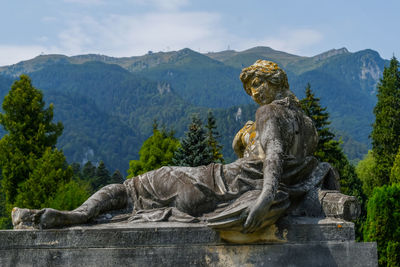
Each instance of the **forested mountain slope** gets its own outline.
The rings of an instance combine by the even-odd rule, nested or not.
[[[190,120],[191,113],[199,113],[204,119],[208,109],[212,108],[216,117],[224,148],[223,152],[226,158],[233,160],[234,156],[230,144],[234,135],[248,119],[254,120],[255,107],[250,97],[245,94],[238,76],[242,67],[250,65],[257,59],[266,59],[275,61],[287,71],[291,88],[299,98],[303,98],[305,85],[309,82],[317,97],[321,97],[321,104],[328,107],[334,131],[343,137],[345,151],[351,159],[360,158],[366,151],[369,144],[368,136],[373,119],[372,110],[376,101],[375,90],[384,66],[387,62],[381,58],[377,52],[368,50],[351,53],[344,49],[332,50],[313,57],[304,57],[293,55],[266,47],[257,47],[241,52],[231,51],[203,54],[187,49],[174,52],[151,53],[138,57],[116,58],[99,55],[85,55],[70,57],[59,55],[44,55],[13,65],[0,68],[0,98],[4,97],[16,77],[22,73],[30,75],[35,86],[43,90],[47,103],[53,102],[55,106],[55,119],[64,122],[64,132],[57,145],[62,148],[70,162],[83,162],[88,159],[94,161],[104,160],[111,170],[118,168],[123,172],[127,169],[129,160],[138,158],[138,151],[142,143],[151,133],[153,120],[157,119],[159,124],[175,130],[177,136],[182,136]]]

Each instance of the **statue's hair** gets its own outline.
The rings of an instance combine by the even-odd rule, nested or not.
[[[241,81],[245,84],[251,79],[255,77],[260,77],[258,78],[264,79],[273,84],[276,85],[284,90],[288,90],[289,86],[287,76],[285,72],[275,63],[270,61],[264,60],[257,60],[254,64],[248,67],[243,69],[240,75]],[[251,93],[245,85],[246,94],[252,95]]]

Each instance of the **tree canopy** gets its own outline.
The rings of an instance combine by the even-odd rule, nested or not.
[[[339,145],[340,143],[334,139],[335,135],[330,131],[329,126],[331,122],[329,120],[329,114],[326,110],[327,108],[321,106],[320,102],[320,98],[317,98],[311,89],[311,85],[308,83],[305,89],[305,98],[301,99],[300,102],[303,110],[305,114],[311,118],[316,128],[318,135],[319,139],[315,155],[320,161],[335,163],[339,159],[345,156],[342,150]]]
[[[399,254],[400,244],[400,202],[398,201],[400,198],[400,184],[394,184],[390,186],[377,187],[374,191],[368,202],[368,213],[364,229],[364,241],[376,241],[378,246],[379,264],[381,266],[400,266],[400,258]]]
[[[174,152],[178,149],[179,145],[179,141],[174,137],[174,133],[171,131],[169,132],[164,128],[161,130],[158,129],[158,125],[155,123],[153,126],[153,135],[148,138],[143,144],[139,152],[139,160],[131,160],[129,164],[128,174],[128,178],[130,178],[144,173],[161,167],[171,165]]]
[[[2,173],[0,201],[4,211],[0,211],[4,217],[0,221],[1,227],[10,226],[10,211],[13,206],[36,209],[55,206],[61,209],[74,208],[74,205],[80,205],[76,203],[87,197],[88,191],[84,189],[76,190],[78,186],[76,181],[71,179],[73,175],[73,170],[67,163],[63,152],[55,148],[57,141],[63,130],[62,122],[53,123],[53,104],[46,108],[42,92],[33,86],[29,77],[25,75],[21,75],[20,79],[14,82],[9,93],[5,96],[2,107],[4,112],[0,114],[0,123],[7,132],[0,141],[0,164]],[[68,193],[75,202],[62,202],[58,200],[64,197]],[[58,205],[54,204],[57,199]]]
[[[222,147],[219,143],[218,140],[220,137],[218,130],[217,132],[217,127],[216,120],[212,112],[212,111],[209,110],[207,116],[207,122],[206,126],[205,126],[207,130],[206,134],[208,142],[208,144],[211,150],[213,157],[213,162],[220,163],[224,163],[224,160],[222,152]]]
[[[390,183],[390,175],[392,167],[400,145],[400,80],[399,61],[393,56],[388,67],[384,67],[383,76],[378,84],[377,89],[378,89],[377,96],[378,101],[374,109],[375,121],[371,135],[374,157],[376,161],[376,166],[374,172],[376,184],[375,186],[381,186]]]
[[[207,135],[204,129],[201,121],[197,115],[192,116],[192,121],[187,132],[186,131],[185,136],[181,141],[181,145],[175,153],[173,159],[173,163],[178,166],[190,166],[194,167],[196,166],[207,165],[213,162],[214,158],[213,152],[208,143]]]
[[[300,100],[301,105],[304,113],[312,119],[317,130],[319,138],[318,145],[314,155],[321,161],[330,163],[338,170],[340,177],[341,192],[348,195],[356,196],[360,201],[362,208],[361,218],[356,224],[360,224],[362,219],[365,214],[365,207],[366,197],[362,189],[362,183],[357,176],[354,166],[349,162],[338,141],[334,140],[335,136],[328,127],[330,123],[329,118],[329,114],[324,107],[321,107],[319,98],[315,97],[315,94],[312,92],[310,84],[307,84],[305,91],[306,95],[304,99]],[[361,237],[361,233],[358,233],[358,237]]]
[[[0,141],[0,162],[3,178],[2,183],[2,187],[7,203],[14,202],[20,185],[28,178],[34,167],[32,162],[41,158],[45,152],[47,147],[54,148],[58,137],[62,134],[63,126],[60,122],[56,123],[52,123],[53,115],[53,104],[46,108],[43,99],[43,95],[41,91],[33,87],[30,78],[25,75],[21,75],[20,80],[15,81],[9,92],[5,97],[2,106],[4,112],[0,114],[0,123],[8,133]]]

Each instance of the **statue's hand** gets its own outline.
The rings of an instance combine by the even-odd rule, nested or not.
[[[268,200],[264,199],[262,200],[257,200],[254,206],[251,207],[248,213],[248,215],[243,227],[243,233],[251,233],[257,231],[259,228],[263,223],[272,203],[272,200]]]

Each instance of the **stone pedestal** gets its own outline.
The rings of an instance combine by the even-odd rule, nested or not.
[[[283,218],[277,224],[275,229],[276,241],[253,244],[231,244],[223,240],[223,234],[209,228],[202,224],[164,223],[113,223],[90,226],[81,226],[51,230],[14,230],[0,231],[0,266],[325,266],[377,266],[377,252],[375,243],[358,243],[354,241],[354,225],[350,222],[334,219],[298,218]]]

